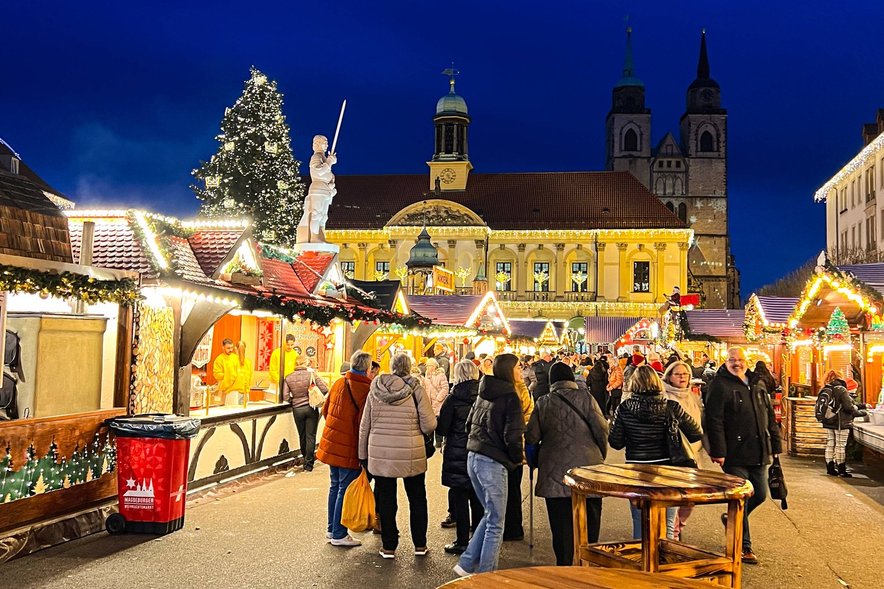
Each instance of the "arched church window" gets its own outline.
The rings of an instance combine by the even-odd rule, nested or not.
[[[672,202],[668,202],[667,201],[666,206],[670,211],[674,213],[675,211],[674,206]]]
[[[639,151],[638,135],[634,129],[628,129],[624,135],[623,148],[624,151]]]
[[[715,147],[715,139],[712,133],[708,131],[703,131],[700,137],[699,148],[699,152],[713,152],[717,151]]]
[[[680,203],[678,206],[678,216],[681,221],[687,224],[687,208],[685,203]]]

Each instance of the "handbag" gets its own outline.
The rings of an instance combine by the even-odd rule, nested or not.
[[[667,401],[668,426],[667,439],[671,465],[679,467],[698,468],[697,463],[690,445],[680,428],[680,423],[674,413],[671,403],[678,403],[674,401]]]
[[[436,450],[434,442],[434,437],[432,433],[428,435],[421,432],[424,439],[424,444],[426,456],[428,459],[434,455]],[[420,432],[420,416],[419,412],[418,403],[414,394],[412,394],[412,398],[415,406],[416,412],[418,419],[418,428]]]
[[[311,407],[318,410],[325,402],[325,397],[319,387],[316,385],[314,373],[311,370],[310,377],[310,383],[308,386],[308,402]]]
[[[783,471],[778,457],[775,457],[768,471],[768,479],[771,499],[777,500],[781,500],[781,508],[784,510],[788,509],[787,500],[786,501],[788,492],[784,478]]]

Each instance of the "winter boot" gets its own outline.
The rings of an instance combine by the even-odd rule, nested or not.
[[[834,461],[830,461],[826,463],[827,475],[836,476],[838,476],[838,472],[836,470]]]
[[[837,466],[838,472],[838,476],[845,478],[852,478],[852,474],[848,472],[846,467],[846,463],[839,463]]]

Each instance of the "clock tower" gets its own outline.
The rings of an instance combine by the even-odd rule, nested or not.
[[[452,67],[445,69],[442,73],[449,77],[450,92],[438,100],[436,107],[436,113],[433,118],[435,129],[435,152],[431,161],[427,162],[430,169],[429,186],[430,190],[438,188],[442,191],[465,190],[469,172],[473,167],[468,158],[468,129],[471,121],[465,100],[455,92],[455,77],[460,73]]]

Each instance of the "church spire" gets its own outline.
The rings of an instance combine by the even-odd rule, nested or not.
[[[631,40],[632,29],[630,25],[626,30],[627,35],[623,74],[615,87],[617,88],[631,86],[644,87],[643,82],[634,76],[634,67],[633,56]]]
[[[701,36],[701,40],[700,53],[697,70],[697,79],[710,79],[710,68],[708,58],[706,42],[706,33],[705,29],[702,29]]]

